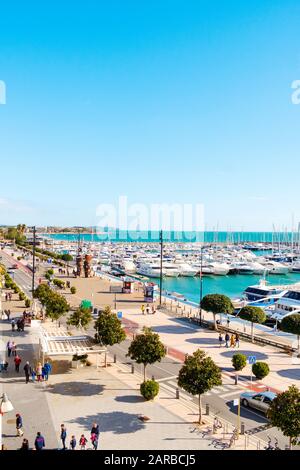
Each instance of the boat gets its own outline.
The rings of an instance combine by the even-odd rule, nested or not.
[[[179,272],[179,276],[188,277],[195,277],[199,270],[198,269],[193,267],[189,264],[184,262],[178,262],[178,264],[175,260],[176,266]]]
[[[286,286],[276,286],[268,285],[265,280],[261,280],[258,284],[249,286],[244,290],[243,295],[248,301],[252,302],[256,302],[268,299],[268,300],[273,299],[274,302],[278,300],[286,291]]]
[[[282,321],[283,318],[289,315],[296,314],[300,314],[300,283],[298,283],[288,289],[281,298],[279,298],[275,305],[275,307],[270,316],[273,319],[277,321]]]
[[[289,270],[289,266],[286,265],[275,261],[267,260],[264,263],[262,260],[262,263],[267,270],[268,270],[269,274],[282,274],[280,275],[288,274]]]
[[[138,265],[136,272],[141,275],[152,278],[159,278],[160,276],[160,270],[161,272],[160,264],[150,263],[140,263],[142,264]],[[163,277],[164,275],[164,270],[163,272]]]

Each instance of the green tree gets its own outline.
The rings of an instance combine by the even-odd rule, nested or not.
[[[36,298],[41,302],[43,306],[45,306],[49,297],[51,296],[52,292],[51,288],[46,284],[41,284],[35,289],[34,294],[34,298]]]
[[[108,305],[99,315],[95,323],[94,327],[96,331],[95,338],[96,342],[105,347],[114,345],[120,343],[126,339],[126,334],[122,326],[121,321],[117,317],[117,315],[111,312],[111,309]],[[107,365],[107,350],[105,353],[105,368]]]
[[[202,424],[202,395],[206,393],[216,386],[222,385],[221,371],[211,358],[207,356],[205,352],[199,349],[192,354],[194,355],[187,355],[184,364],[179,373],[178,385],[186,391],[194,396],[198,395],[199,399],[199,424]]]
[[[236,354],[234,354],[232,358],[232,364],[236,372],[236,385],[238,382],[238,380],[239,374],[237,373],[241,371],[246,367],[247,363],[247,358],[244,354],[238,353]]]
[[[93,318],[90,309],[84,308],[79,308],[73,312],[70,316],[67,322],[68,325],[71,325],[76,327],[77,328],[82,328],[86,330]]]
[[[294,314],[292,314],[285,317],[283,319],[280,325],[280,329],[285,332],[291,333],[292,334],[297,335],[298,343],[298,353],[300,356],[300,314],[298,313]]]
[[[279,428],[285,436],[289,438],[291,450],[292,446],[300,444],[300,391],[295,385],[291,385],[288,390],[282,393],[278,394],[276,398],[272,402],[268,411],[268,417],[272,425],[273,426]]]
[[[208,294],[202,299],[201,304],[201,308],[208,312],[212,312],[214,317],[214,327],[217,331],[216,315],[224,313],[225,314],[232,314],[234,310],[231,300],[227,296],[219,294]]]
[[[52,292],[46,301],[46,316],[52,319],[57,321],[61,317],[65,315],[70,309],[70,307],[65,298],[61,295],[57,293],[52,291]]]
[[[264,378],[269,374],[270,370],[268,364],[264,362],[258,362],[252,365],[252,371],[255,376],[258,380],[262,380]]]
[[[265,322],[266,318],[265,312],[259,307],[253,306],[246,306],[241,309],[239,313],[239,317],[244,320],[251,322],[251,339],[253,343],[254,341],[254,323],[256,323],[260,324]]]
[[[150,328],[145,327],[142,334],[137,335],[129,347],[127,356],[138,363],[144,365],[144,383],[146,380],[146,369],[147,365],[152,364],[156,362],[160,362],[166,354],[165,348],[158,334],[153,332]]]

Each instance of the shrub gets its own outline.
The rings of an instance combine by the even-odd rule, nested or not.
[[[71,292],[71,294],[76,294],[77,290],[76,291],[76,287],[72,286],[70,290]]]
[[[31,302],[29,298],[26,298],[25,301],[25,307],[28,308],[31,306]]]
[[[258,380],[262,380],[264,378],[269,374],[270,370],[268,364],[263,362],[258,362],[255,364],[253,364],[252,369],[252,371],[255,376]]]
[[[152,400],[158,395],[159,391],[159,385],[156,381],[152,380],[148,380],[148,381],[143,382],[140,387],[140,391],[142,396],[148,401]]]
[[[24,293],[22,292],[20,292],[19,295],[19,300],[21,301],[25,300],[26,297]]]
[[[65,286],[65,282],[59,279],[55,279],[53,280],[54,286],[55,284],[58,288],[63,289]]]
[[[247,357],[243,354],[237,353],[239,354],[235,354],[232,358],[232,364],[234,368],[236,371],[240,371],[244,369],[244,368],[247,364]]]
[[[19,261],[22,259],[21,256],[18,256],[17,259]]]

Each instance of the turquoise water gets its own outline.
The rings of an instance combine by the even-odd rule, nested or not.
[[[249,275],[229,275],[225,276],[203,276],[203,295],[214,293],[224,294],[232,298],[240,297],[243,291],[250,285],[254,285],[259,283],[261,276]],[[163,289],[169,292],[176,292],[185,295],[187,299],[195,302],[199,302],[200,296],[200,278],[198,277],[193,278],[187,277],[181,277],[177,278],[163,278]],[[287,275],[271,275],[267,277],[267,281],[271,284],[290,284],[300,282],[300,273],[290,273]],[[159,279],[155,281],[159,284]]]
[[[292,234],[284,232],[275,234],[272,232],[215,232],[211,231],[201,232],[169,232],[165,231],[162,238],[166,241],[188,242],[201,241],[208,243],[222,243],[265,242],[284,243],[292,240]],[[108,230],[103,234],[99,233],[91,234],[81,234],[81,240],[87,242],[116,241],[130,242],[128,241],[151,242],[159,242],[159,231],[135,231],[129,232],[117,230],[115,231]],[[44,234],[57,240],[68,241],[78,241],[78,234]],[[298,241],[298,234],[293,234],[294,243]]]

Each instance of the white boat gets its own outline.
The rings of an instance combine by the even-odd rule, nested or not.
[[[280,321],[285,317],[292,314],[300,314],[300,282],[292,287],[290,287],[280,299],[276,302],[275,307],[270,317],[278,321]]]
[[[198,268],[195,268],[188,264],[189,263],[181,262],[175,262],[176,264],[176,266],[179,272],[179,276],[190,277],[194,277],[199,272]]]
[[[230,264],[229,271],[231,273],[249,274],[253,274],[253,269],[250,263],[242,262],[234,262]]]
[[[159,278],[161,269],[159,264],[149,263],[142,263],[137,267],[136,272],[141,275],[152,278]],[[163,274],[164,276],[164,272],[163,270]]]
[[[137,273],[135,272],[137,271],[136,264],[131,260],[124,260],[123,263],[123,267],[125,272],[131,274]]]
[[[289,270],[289,268],[288,266],[278,262],[269,260],[264,263],[263,264],[270,274],[281,274],[283,275],[288,274]]]
[[[226,263],[212,262],[204,262],[202,266],[202,274],[205,275],[227,275],[229,271],[229,267]],[[200,273],[201,267],[201,263],[196,263],[192,266],[198,269],[198,273]]]
[[[163,273],[164,273],[166,277],[178,277],[180,273],[178,268],[174,263],[168,262],[163,262]]]

